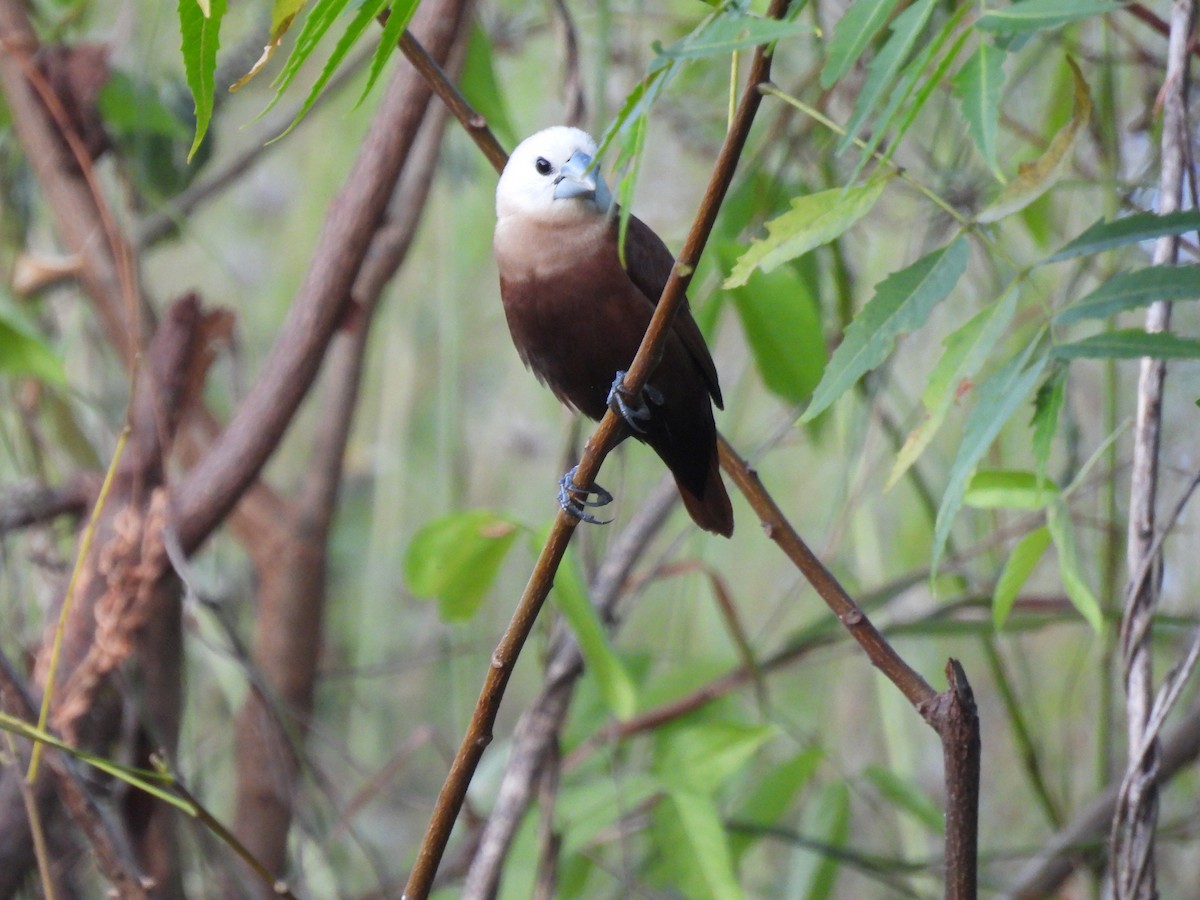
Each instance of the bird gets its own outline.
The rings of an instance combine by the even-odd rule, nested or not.
[[[556,125],[529,136],[514,149],[498,180],[493,248],[499,276],[501,297],[512,340],[524,364],[566,405],[597,421],[612,407],[625,421],[621,441],[630,436],[650,446],[672,472],[686,510],[700,528],[729,538],[734,526],[731,502],[720,474],[713,406],[724,408],[714,360],[684,297],[665,338],[661,360],[637,396],[626,389],[622,380],[638,349],[675,262],[673,255],[655,232],[634,215],[628,218],[623,266],[618,248],[620,216],[598,167],[596,141],[582,129]],[[575,486],[573,468],[560,482],[559,502],[569,514],[588,522],[598,522],[586,509],[610,503],[612,495],[597,485]]]

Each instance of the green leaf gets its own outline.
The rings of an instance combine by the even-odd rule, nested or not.
[[[766,829],[777,824],[791,806],[800,790],[809,783],[825,754],[819,747],[813,747],[799,753],[763,776],[749,793],[743,795],[734,818],[740,824],[752,826],[751,830],[739,830],[730,837],[735,861],[740,858],[759,837],[749,831],[756,829]]]
[[[595,676],[606,704],[616,719],[627,719],[633,715],[637,706],[636,689],[633,680],[615,653],[595,609],[588,598],[586,589],[572,553],[559,569],[550,595],[570,625],[577,639],[589,673]]]
[[[475,614],[492,584],[509,549],[519,533],[518,525],[486,510],[472,510],[443,517],[423,527],[411,540],[404,559],[404,575],[410,591],[416,596],[438,599],[441,616],[448,621],[464,621]]]
[[[899,775],[891,770],[878,766],[869,766],[864,770],[864,774],[882,796],[900,810],[908,814],[933,833],[940,834],[944,831],[944,816],[942,808],[916,783]]]
[[[1089,358],[1102,358],[1125,359],[1147,357],[1166,359],[1172,358],[1189,359],[1200,358],[1200,342],[1183,338],[1169,332],[1152,333],[1137,329],[1121,329],[1097,334],[1076,342],[1056,345],[1051,351],[1053,356],[1060,359]]]
[[[1058,556],[1060,573],[1066,593],[1074,606],[1098,634],[1104,630],[1103,614],[1099,602],[1082,575],[1078,560],[1073,526],[1065,503],[1060,501],[1049,508],[1047,519],[1047,526],[1053,539]]]
[[[1020,34],[1060,26],[1067,23],[1121,9],[1123,4],[1109,0],[1028,0],[1004,8],[990,10],[977,20],[976,27],[982,30],[1000,34]]]
[[[194,0],[179,0],[178,9],[182,42],[181,47],[187,83],[194,101],[196,122],[194,139],[188,154],[189,162],[198,149],[208,129],[212,116],[215,90],[214,79],[221,21],[226,9],[226,0],[211,0],[210,13],[207,17]]]
[[[660,731],[657,736],[653,774],[666,785],[709,793],[714,792],[753,756],[764,743],[779,733],[775,726],[751,726],[729,721],[702,721],[684,720]]]
[[[785,263],[838,237],[869,212],[881,195],[887,183],[888,178],[876,178],[864,184],[843,189],[838,188],[794,198],[789,211],[766,223],[768,236],[754,241],[737,262],[724,284],[726,290],[746,285],[753,271],[770,272]]]
[[[1012,321],[1016,306],[1017,294],[1010,287],[1001,298],[986,307],[945,339],[943,353],[930,376],[922,396],[922,403],[926,410],[926,416],[908,436],[897,457],[884,490],[890,490],[926,448],[945,420],[950,410],[971,387],[970,380],[986,361]]]
[[[807,280],[788,265],[770,273],[754,272],[745,286],[729,291],[760,375],[768,389],[790,403],[798,404],[809,397],[824,371],[826,354],[820,311],[817,299]]]
[[[1024,536],[1013,548],[996,584],[993,595],[993,620],[997,631],[1003,627],[1021,590],[1051,542],[1051,535],[1049,529],[1043,526],[1035,529]]]
[[[512,147],[517,143],[516,136],[502,88],[495,71],[491,41],[487,31],[476,21],[469,30],[466,54],[459,80],[459,86],[468,101],[486,120],[497,137]]]
[[[350,0],[317,0],[316,4],[309,10],[302,28],[294,43],[286,61],[273,83],[277,92],[260,116],[273,107],[288,88],[303,64],[309,57],[337,18],[350,2]],[[243,82],[254,73],[253,71],[242,79]]]
[[[1044,475],[1049,459],[1054,437],[1057,431],[1061,411],[1065,399],[1066,365],[1056,363],[1047,379],[1039,388],[1035,398],[1035,410],[1031,423],[1033,430],[1032,449],[1038,464],[1038,476]]]
[[[1004,79],[1003,66],[1005,53],[986,40],[981,42],[975,52],[961,68],[953,80],[953,91],[960,101],[968,132],[991,171],[1001,178],[997,155],[997,136],[1001,90]]]
[[[1067,60],[1074,77],[1074,103],[1071,119],[1054,137],[1045,153],[1035,161],[1020,164],[1016,177],[1002,188],[998,195],[976,218],[981,223],[995,222],[1026,207],[1050,188],[1059,178],[1066,166],[1071,151],[1090,120],[1093,107],[1087,84],[1075,62],[1068,56]]]
[[[660,856],[671,877],[671,882],[687,897],[699,900],[737,900],[745,895],[737,881],[733,861],[724,826],[713,799],[704,794],[684,789],[672,789],[655,810],[653,832]]]
[[[936,0],[919,0],[894,19],[890,27],[892,33],[880,51],[868,66],[866,80],[856,102],[854,112],[838,145],[836,152],[841,153],[852,144],[867,119],[881,100],[885,90],[891,88],[896,82],[898,72],[910,55],[934,8]]]
[[[61,361],[32,330],[25,327],[15,317],[9,318],[0,310],[0,372],[11,376],[36,378],[56,386],[66,386],[66,376]]]
[[[396,49],[399,41],[419,4],[419,0],[396,0],[391,6],[389,14],[381,34],[379,43],[373,56],[366,82],[358,99],[355,104],[355,109],[364,101],[376,83],[387,61]],[[459,82],[465,81],[465,71],[470,68],[471,47],[475,40],[475,31],[482,30],[477,22],[472,24],[468,44],[467,58],[463,65],[464,75]]]
[[[1031,341],[1022,352],[1011,359],[978,388],[975,406],[967,418],[957,456],[950,469],[946,488],[936,518],[932,552],[931,578],[935,577],[953,522],[961,508],[969,481],[977,465],[1003,427],[1034,386],[1047,362],[1046,356],[1039,356],[1026,368],[1038,344]]]
[[[805,33],[811,33],[812,27],[806,23],[794,20],[776,20],[743,13],[731,14],[727,13],[717,17],[706,27],[666,48],[655,43],[654,48],[660,56],[672,59],[689,59],[717,55],[723,55]]]
[[[285,34],[290,27],[296,16],[308,0],[274,0],[272,7],[272,14],[269,34],[272,42],[276,41]]]
[[[1032,510],[1044,508],[1060,496],[1059,488],[1054,482],[1032,472],[1016,470],[981,470],[974,474],[964,495],[963,503],[967,506],[980,509],[1009,509]]]
[[[837,82],[859,58],[868,44],[886,23],[898,0],[859,0],[850,5],[833,30],[833,36],[827,47],[828,58],[820,76],[821,88],[827,89]]]
[[[176,140],[186,140],[191,134],[191,128],[163,103],[156,89],[148,83],[136,81],[124,72],[114,70],[100,91],[97,103],[107,131],[111,134],[127,137],[154,135]]]
[[[1043,262],[1052,263],[1087,254],[1091,254],[1116,247],[1169,235],[1175,235],[1200,229],[1200,211],[1190,210],[1160,216],[1149,212],[1135,214],[1110,222],[1098,221]]]
[[[838,852],[848,843],[850,815],[849,800],[849,789],[845,783],[840,781],[826,785],[807,806],[803,830],[832,851],[815,850],[803,854],[803,861],[797,868],[796,883],[808,882],[803,896],[808,900],[824,900],[838,896],[835,890],[843,859]],[[814,855],[819,855],[814,864],[804,866]]]
[[[1164,265],[1118,274],[1082,299],[1060,311],[1054,318],[1055,324],[1064,325],[1085,319],[1104,318],[1126,310],[1147,306],[1158,300],[1177,301],[1200,299],[1200,267]]]
[[[345,57],[364,31],[374,24],[376,18],[388,4],[389,0],[364,0],[339,40],[297,114],[290,125],[280,137],[291,131],[307,114],[320,95],[325,86]]]
[[[927,255],[908,267],[891,275],[877,286],[875,295],[857,315],[846,331],[842,342],[834,352],[811,403],[801,419],[802,423],[810,421],[830,405],[868,371],[881,363],[891,351],[896,338],[923,325],[933,307],[949,294],[965,270],[968,258],[968,247],[965,238],[959,238],[951,244]]]

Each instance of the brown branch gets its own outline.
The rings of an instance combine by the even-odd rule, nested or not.
[[[322,407],[329,410],[316,437],[308,472],[284,521],[282,539],[259,568],[260,584],[253,659],[259,675],[237,719],[235,732],[236,808],[233,831],[257,860],[278,877],[286,871],[288,834],[293,815],[303,736],[312,712],[326,594],[327,539],[342,474],[342,461],[357,400],[371,321],[383,290],[403,262],[419,224],[436,167],[446,115],[443,105],[413,104],[396,121],[395,128],[422,129],[389,208],[389,222],[377,232],[354,288],[355,313],[329,348]]]
[[[177,489],[175,511],[179,542],[187,553],[195,549],[228,513],[271,455],[312,383],[335,330],[346,311],[353,284],[415,138],[416,130],[396,128],[393,116],[410,104],[427,104],[430,94],[427,82],[402,65],[391,82],[348,179],[330,205],[316,246],[320,248],[290,309],[259,378],[212,449],[184,479]],[[458,23],[470,5],[469,0],[445,0],[420,6],[415,26],[433,46],[443,46],[457,33]]]
[[[99,479],[93,474],[77,475],[63,486],[54,488],[32,485],[17,486],[9,489],[0,501],[0,534],[47,522],[64,515],[78,518],[85,515],[94,500],[99,487]]]
[[[1118,900],[1147,900],[1156,896],[1154,848],[1158,811],[1158,735],[1150,726],[1154,696],[1150,631],[1158,601],[1158,577],[1129,582],[1121,631],[1121,642],[1126,698],[1129,759],[1112,831],[1113,891]],[[1132,577],[1153,561],[1162,406],[1166,369],[1165,360],[1145,358],[1140,367],[1131,479],[1127,565]],[[1194,0],[1175,0],[1172,5],[1167,62],[1163,91],[1162,159],[1158,213],[1166,215],[1181,207],[1184,169],[1190,134],[1187,118],[1188,43],[1194,18]],[[1163,332],[1169,328],[1171,304],[1157,300],[1147,312],[1146,331]],[[1153,254],[1156,266],[1178,262],[1178,238],[1171,236],[1160,238]]]
[[[560,510],[513,617],[495,653],[469,725],[441,792],[404,894],[410,900],[425,900],[477,764],[491,738],[494,722],[511,672],[548,592],[578,520]],[[691,230],[655,310],[645,336],[624,380],[629,391],[638,392],[657,364],[676,309],[683,301],[684,291],[697,264],[733,175],[762,97],[757,87],[769,80],[770,58],[762,46],[755,51],[746,87]],[[576,484],[592,484],[608,451],[615,445],[623,426],[620,417],[609,411],[587,444],[576,474]],[[787,8],[787,0],[773,0],[769,14],[778,19]]]

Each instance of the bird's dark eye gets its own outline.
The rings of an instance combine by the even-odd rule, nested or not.
[[[545,157],[538,157],[535,162],[536,171],[543,176],[550,174],[553,168],[551,163]]]

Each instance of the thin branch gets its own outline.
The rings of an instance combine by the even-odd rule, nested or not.
[[[175,494],[176,524],[181,546],[189,552],[195,549],[227,514],[270,457],[314,380],[334,331],[344,315],[353,284],[414,141],[417,128],[397,128],[396,121],[410,108],[424,109],[431,95],[426,82],[408,67],[400,66],[372,123],[352,172],[330,205],[316,246],[320,248],[290,309],[261,374],[226,429],[200,463],[184,477]],[[445,47],[457,31],[457,24],[470,5],[469,0],[445,0],[420,6],[417,26],[432,46]]]
[[[1149,900],[1157,895],[1154,847],[1158,810],[1158,734],[1151,729],[1151,712],[1154,699],[1150,630],[1158,600],[1158,578],[1130,580],[1121,632],[1130,755],[1113,828],[1113,892],[1118,900]],[[1127,569],[1133,576],[1152,565],[1162,407],[1166,368],[1164,360],[1145,358],[1140,367],[1131,482]],[[1162,160],[1158,212],[1165,215],[1180,209],[1184,168],[1189,138],[1186,104],[1188,48],[1194,14],[1194,0],[1176,0],[1172,3],[1167,65],[1163,90]],[[1147,312],[1146,331],[1163,332],[1169,328],[1170,302],[1158,301]],[[1158,239],[1153,263],[1163,265],[1177,262],[1179,239],[1169,236]]]

